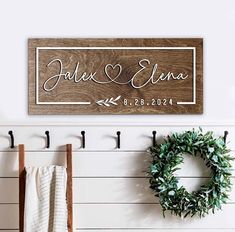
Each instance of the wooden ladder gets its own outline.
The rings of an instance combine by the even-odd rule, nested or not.
[[[19,147],[19,231],[22,232],[24,231],[24,214],[25,194],[25,184],[26,180],[25,161],[25,151],[24,144],[20,144]],[[67,143],[66,147],[66,151],[67,171],[67,197],[68,217],[68,232],[72,232],[73,230],[73,207],[72,186],[72,145]]]

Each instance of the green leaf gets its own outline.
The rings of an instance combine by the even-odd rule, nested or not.
[[[168,195],[171,196],[175,195],[175,191],[172,190],[168,192]]]
[[[218,162],[218,157],[215,155],[213,155],[211,159],[216,162]]]
[[[211,153],[214,152],[215,148],[214,150],[214,147],[208,147],[208,151]]]

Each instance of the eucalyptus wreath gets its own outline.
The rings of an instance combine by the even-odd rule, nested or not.
[[[212,131],[204,134],[201,129],[197,130],[193,130],[182,133],[174,133],[166,138],[163,143],[155,145],[149,149],[152,158],[149,172],[150,178],[150,187],[154,192],[155,196],[158,197],[163,211],[163,215],[165,218],[165,211],[169,211],[174,215],[181,216],[179,217],[196,216],[203,217],[211,211],[214,213],[216,209],[221,209],[222,204],[226,203],[229,197],[228,193],[231,189],[231,161],[233,158],[229,155],[229,151],[222,137],[215,138]],[[176,170],[180,169],[179,165],[183,163],[184,159],[184,154],[188,154],[194,156],[199,156],[204,160],[207,167],[211,169],[211,176],[208,182],[200,187],[198,191],[188,192],[184,186],[179,186],[178,182],[179,178],[175,174]]]

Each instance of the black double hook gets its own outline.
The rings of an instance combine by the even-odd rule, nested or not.
[[[224,138],[224,144],[226,144],[228,133],[228,131],[224,131],[224,135],[223,140]]]
[[[85,146],[85,131],[81,131],[82,139],[82,147],[84,150]]]
[[[9,134],[11,139],[11,143],[10,148],[14,149],[13,148],[15,147],[14,142],[14,138],[13,131],[9,131],[8,134]]]
[[[120,138],[121,132],[119,131],[117,131],[117,148],[120,149]]]
[[[152,131],[152,136],[153,134],[152,141],[152,146],[155,147],[156,145],[156,131]]]
[[[50,148],[50,135],[49,131],[45,131],[46,136],[47,140],[46,144],[46,148]]]

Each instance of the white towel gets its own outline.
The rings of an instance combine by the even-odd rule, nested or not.
[[[57,166],[50,166],[46,167],[30,167],[26,168],[26,178],[25,201],[24,228],[24,232],[62,232],[67,231],[67,206],[66,197],[67,173],[65,167]]]

